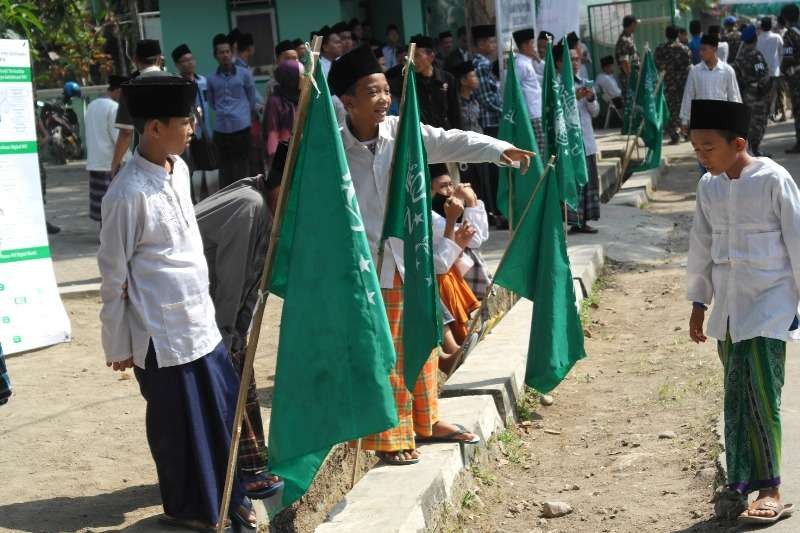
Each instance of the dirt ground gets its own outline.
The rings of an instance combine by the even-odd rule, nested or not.
[[[721,369],[713,343],[697,346],[688,339],[687,326],[690,307],[685,301],[685,264],[697,176],[696,162],[688,158],[674,162],[648,210],[674,220],[667,260],[660,264],[636,264],[610,263],[587,303],[585,327],[587,359],[579,362],[565,381],[554,391],[555,405],[542,407],[533,395],[522,404],[522,422],[497,436],[486,461],[472,469],[466,492],[442,530],[465,532],[630,532],[723,531],[732,525],[714,520],[712,499],[716,476],[715,459],[720,449],[714,431],[721,400]],[[573,508],[572,514],[549,520],[541,517],[543,502],[564,501]]]

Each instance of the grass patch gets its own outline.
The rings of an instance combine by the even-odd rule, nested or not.
[[[657,391],[657,400],[663,407],[672,404],[676,404],[681,401],[684,396],[686,391],[685,387],[682,387],[677,384],[666,381],[660,385]]]
[[[517,412],[520,421],[532,421],[537,407],[539,403],[540,394],[530,387],[525,386],[525,391],[523,396],[519,401],[517,405]]]
[[[507,460],[511,463],[518,464],[522,463],[523,455],[523,445],[521,437],[514,431],[510,429],[506,429],[497,435],[497,441],[500,445],[501,451]]]
[[[495,475],[489,470],[479,465],[474,465],[471,470],[474,477],[482,484],[486,486],[492,486],[496,484],[497,479]]]
[[[590,310],[598,307],[600,302],[600,293],[607,285],[607,270],[604,268],[600,273],[598,277],[593,284],[589,294],[581,301],[580,315],[581,321],[584,326],[589,323],[589,318]]]

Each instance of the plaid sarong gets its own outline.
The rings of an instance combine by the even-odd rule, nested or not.
[[[463,276],[475,296],[480,300],[484,300],[487,295],[492,282],[491,275],[487,266],[479,251],[469,248],[465,248],[464,253],[468,255],[474,264]]]
[[[240,470],[252,474],[266,470],[268,457],[260,409],[260,405],[256,390],[254,375],[250,380],[242,425],[241,437],[238,450],[238,465]],[[245,349],[239,352],[230,352],[234,366],[240,378],[241,378]]]
[[[8,399],[11,395],[11,384],[9,376],[6,369],[5,360],[2,349],[2,345],[0,345],[0,405],[7,403]]]
[[[726,459],[728,470],[728,484],[731,489],[743,494],[756,490],[780,486],[781,441],[782,433],[780,415],[781,392],[784,383],[786,343],[780,340],[758,337],[734,343],[728,333],[726,341],[718,341],[718,352],[724,368],[724,426]]]
[[[89,190],[90,204],[89,215],[92,220],[99,222],[101,221],[101,206],[102,200],[113,178],[110,172],[94,171],[89,171]]]
[[[538,147],[538,153],[544,162],[544,154],[546,146],[542,120],[541,117],[537,119],[531,119],[531,122],[534,134]]]
[[[438,348],[434,349],[421,371],[412,395],[407,389],[403,377],[404,352],[402,339],[403,293],[402,282],[396,273],[393,289],[381,289],[397,357],[396,365],[389,377],[393,389],[400,425],[381,433],[362,438],[362,448],[369,450],[392,452],[415,449],[415,435],[422,437],[431,437],[434,424],[438,421]]]
[[[579,189],[579,204],[577,210],[568,209],[568,225],[581,226],[590,220],[599,220],[600,216],[599,179],[596,161],[596,155],[590,155],[585,157],[589,174],[587,184]]]

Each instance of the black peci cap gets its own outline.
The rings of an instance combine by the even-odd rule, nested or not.
[[[600,59],[601,66],[607,66],[612,65],[614,64],[614,60],[613,56],[609,55],[605,56]]]
[[[538,36],[538,40],[554,40],[554,34],[548,31],[543,30],[542,32],[541,30]]]
[[[148,58],[162,55],[161,54],[161,48],[158,40],[148,39],[144,39],[137,42],[135,49],[135,55],[139,58]]]
[[[446,163],[437,163],[428,165],[431,179],[434,179],[441,176],[448,175],[449,177],[449,172]]]
[[[459,79],[465,76],[470,72],[474,71],[474,64],[470,61],[466,61],[456,65],[452,67],[450,71],[453,76]]]
[[[476,41],[480,39],[495,37],[496,33],[496,28],[494,25],[490,25],[479,25],[471,27],[472,38]]]
[[[131,117],[135,119],[142,119],[168,117],[187,117],[191,115],[195,100],[197,87],[195,83],[178,76],[165,74],[156,76],[142,77],[121,84],[122,90],[130,111]]]
[[[362,45],[343,55],[336,61],[332,63],[328,76],[328,83],[333,93],[338,96],[342,95],[360,79],[369,75],[383,72],[370,46],[366,45]]]
[[[741,103],[717,100],[693,100],[691,104],[690,125],[690,130],[699,129],[708,129],[730,131],[736,133],[739,137],[747,138],[750,120],[750,111],[746,105]]]
[[[288,40],[283,40],[276,45],[275,49],[275,53],[276,59],[282,53],[286,51],[293,50],[295,49],[297,45],[294,45],[294,43]]]
[[[524,43],[529,41],[535,39],[535,33],[533,28],[526,28],[513,32],[512,36],[518,48]]]
[[[716,48],[719,44],[719,37],[715,35],[706,34],[701,37],[700,44],[703,45],[707,45],[712,46]]]
[[[420,48],[424,48],[432,50],[436,47],[433,38],[424,35],[418,34],[411,37],[409,42],[414,43]]]
[[[110,91],[119,88],[123,83],[127,82],[130,78],[126,76],[114,75],[113,74],[108,77],[108,90]]]

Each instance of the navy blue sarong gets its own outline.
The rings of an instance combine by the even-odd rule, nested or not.
[[[146,419],[147,438],[156,466],[164,512],[171,517],[217,524],[219,516],[219,507],[223,491],[239,384],[239,380],[224,345],[220,343],[210,354],[187,364],[158,368],[154,348],[151,341],[146,358],[145,369],[135,367],[135,374],[140,386],[140,391],[147,402]],[[238,474],[233,487],[230,509],[235,510],[241,505],[244,493]]]

